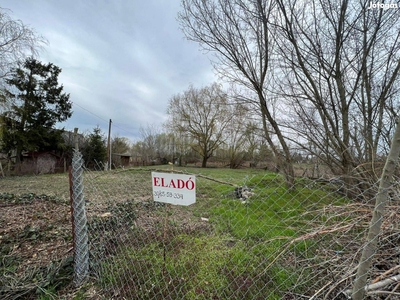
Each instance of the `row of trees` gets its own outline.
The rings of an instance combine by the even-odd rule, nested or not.
[[[181,28],[188,39],[197,43],[205,50],[214,54],[214,67],[224,80],[235,85],[234,100],[256,114],[263,130],[262,136],[269,146],[286,175],[288,186],[293,186],[293,169],[290,147],[295,145],[323,160],[335,174],[350,175],[359,164],[374,161],[386,154],[388,142],[392,132],[399,105],[400,35],[400,16],[396,10],[368,9],[368,2],[354,0],[301,2],[294,0],[279,0],[275,1],[261,0],[182,0],[182,9],[178,17]]]
[[[142,139],[132,145],[131,152],[134,163],[141,165],[156,163],[173,163],[181,166],[200,163],[200,166],[206,167],[210,159],[219,165],[234,168],[240,167],[246,162],[250,162],[254,168],[261,162],[265,163],[267,161],[272,162],[274,158],[268,146],[262,140],[257,132],[259,131],[256,127],[244,126],[245,123],[237,123],[238,120],[232,120],[232,124],[238,125],[222,131],[216,124],[212,130],[208,129],[208,134],[206,127],[199,127],[199,131],[186,131],[170,130],[177,128],[168,124],[162,128],[151,126],[141,129],[142,134]],[[269,165],[273,168],[273,163]],[[218,147],[214,146],[218,143]]]
[[[183,93],[173,96],[170,100],[167,112],[169,118],[165,125],[166,129],[178,142],[173,143],[177,146],[176,153],[182,155],[189,151],[193,151],[202,159],[201,166],[206,167],[209,158],[216,155],[217,150],[220,158],[225,157],[230,167],[235,168],[239,167],[244,160],[251,160],[254,164],[260,159],[259,154],[261,149],[266,149],[257,122],[249,108],[240,103],[231,101],[229,95],[224,91],[220,85],[215,83],[209,86],[197,89],[191,86]]]

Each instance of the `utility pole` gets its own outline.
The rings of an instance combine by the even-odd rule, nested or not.
[[[105,168],[111,170],[112,165],[112,161],[111,144],[111,131],[112,121],[110,118],[109,123],[108,139],[107,148],[107,164]]]

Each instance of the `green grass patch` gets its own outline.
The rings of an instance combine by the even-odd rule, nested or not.
[[[313,259],[317,255],[320,245],[311,239],[291,242],[295,239],[313,230],[310,224],[329,222],[345,222],[349,216],[344,215],[333,218],[315,212],[326,206],[339,206],[349,203],[348,199],[334,193],[327,188],[301,179],[296,190],[287,191],[283,175],[257,170],[194,169],[181,169],[188,173],[205,175],[196,177],[197,191],[197,200],[195,204],[187,208],[187,212],[198,218],[208,218],[213,230],[204,233],[193,231],[189,233],[176,228],[177,234],[169,236],[168,241],[152,240],[143,240],[143,244],[137,243],[133,246],[121,247],[117,253],[101,262],[102,273],[100,278],[103,290],[117,290],[120,297],[130,299],[154,299],[158,298],[181,299],[259,299],[282,299],[286,292],[302,294],[309,286],[302,286],[299,282],[300,275],[303,282],[307,282],[307,276],[313,278],[312,270],[304,270],[294,266],[293,261]],[[235,197],[235,186],[249,186],[255,194],[244,202]],[[169,231],[174,231],[174,226],[179,227],[179,223],[170,223]],[[319,241],[329,244],[332,238],[328,236]],[[219,179],[215,182],[203,176]],[[159,231],[163,228],[153,228]],[[161,218],[166,214],[160,213]]]
[[[323,193],[323,192],[304,189],[297,191],[287,192],[285,188],[281,187],[274,188],[254,189],[256,195],[251,198],[247,203],[243,203],[239,200],[235,199],[225,199],[215,202],[211,210],[211,219],[221,231],[232,234],[234,237],[242,239],[267,239],[279,236],[295,236],[296,232],[301,233],[304,231],[297,227],[297,217],[304,213],[333,202],[334,198]]]
[[[288,288],[293,281],[292,271],[283,267],[279,269],[278,276],[270,276],[276,272],[272,269],[260,275],[259,270],[266,267],[271,261],[267,255],[256,255],[256,251],[250,249],[243,241],[233,240],[228,236],[201,236],[195,237],[183,234],[175,237],[166,244],[165,249],[162,243],[151,243],[139,249],[126,248],[116,257],[104,262],[100,268],[108,271],[101,278],[103,289],[117,288],[121,297],[132,299],[150,299],[163,296],[172,299],[213,299],[217,297],[237,299],[254,299],[263,289],[265,296],[278,285],[282,288]],[[124,289],[127,285],[130,289]],[[264,299],[276,299],[268,297]]]

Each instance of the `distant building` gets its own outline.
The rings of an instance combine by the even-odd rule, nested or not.
[[[130,165],[131,155],[132,154],[126,153],[123,154],[113,153],[113,164],[117,167],[121,166],[126,167]]]
[[[66,165],[65,159],[63,156],[51,151],[44,151],[42,152],[25,152],[21,155],[23,155],[23,159],[19,168],[15,173],[22,174],[45,174],[63,172],[65,171]]]

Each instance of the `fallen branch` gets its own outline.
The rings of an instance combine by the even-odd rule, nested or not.
[[[400,268],[400,265],[398,265],[386,271],[370,282],[373,284],[378,282],[382,280],[387,277],[387,275]]]
[[[400,274],[394,276],[378,282],[368,285],[365,288],[365,290],[368,294],[368,292],[373,291],[372,292],[389,285],[400,281]],[[343,293],[348,296],[351,296],[352,292],[351,288],[347,290]]]
[[[400,284],[399,282],[392,290],[385,299],[386,300],[387,300],[392,296],[390,295],[394,295],[396,294],[400,295],[400,293],[396,293],[395,291],[399,288]]]
[[[316,236],[324,234],[337,232],[348,231],[353,228],[356,224],[352,223],[351,224],[345,225],[343,226],[330,229],[318,230],[317,231],[306,234],[297,238],[296,238],[289,243],[291,244],[295,243],[293,242],[301,241],[312,238]]]
[[[205,179],[219,183],[226,185],[231,185],[229,186],[237,187],[237,185],[232,183],[227,182],[212,178],[212,177],[207,176],[200,174],[190,174],[190,173],[178,170],[170,170],[164,169],[160,170],[156,169],[156,171],[160,172],[177,173],[182,174],[193,175],[197,177]]]
[[[347,276],[343,277],[341,280],[331,287],[325,295],[323,299],[324,300],[328,299],[328,296],[341,284],[350,278],[355,276],[357,274],[352,274],[357,270],[357,266],[353,268],[353,269],[348,272]]]

